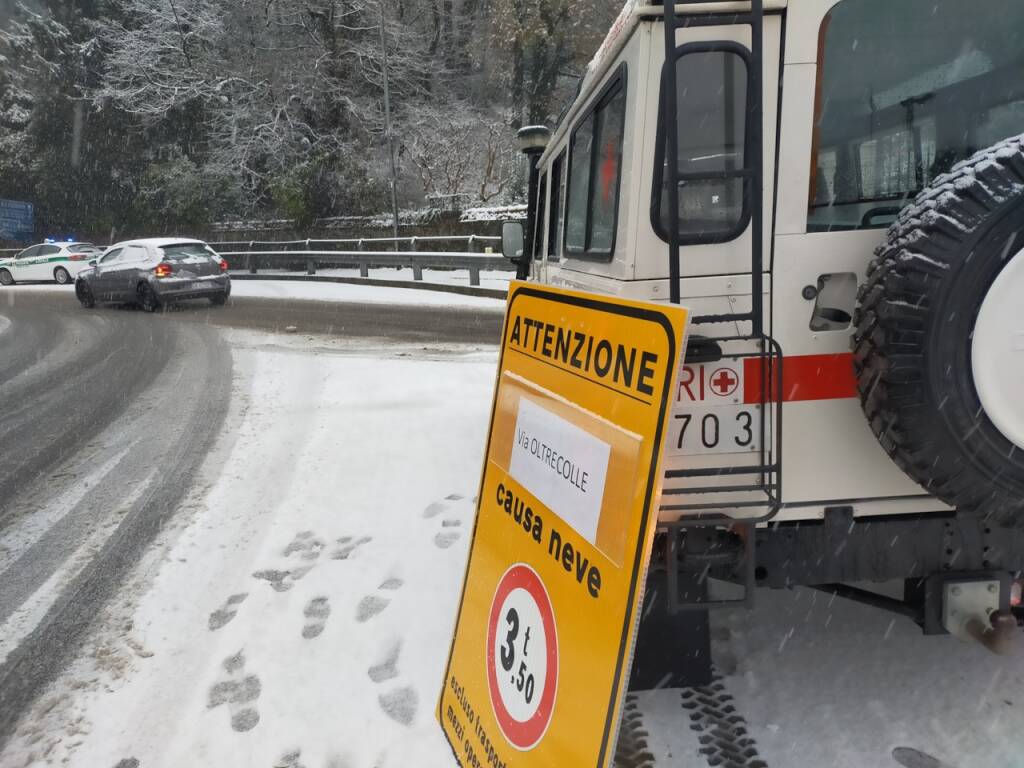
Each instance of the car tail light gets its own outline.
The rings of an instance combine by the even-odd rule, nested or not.
[[[81,261],[87,259],[87,254],[79,253],[73,253],[69,255],[69,260],[74,261]]]
[[[154,269],[155,276],[161,278],[170,276],[173,270],[171,264],[164,262],[160,262]]]
[[[1017,580],[1012,583],[1011,587],[1010,606],[1016,608],[1021,607],[1024,603],[1024,599],[1022,599],[1022,591],[1024,591],[1024,580]]]
[[[220,261],[220,268],[221,272],[226,272],[228,269],[228,263],[225,259],[221,258]]]

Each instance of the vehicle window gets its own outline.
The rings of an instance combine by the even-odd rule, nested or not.
[[[19,253],[16,257],[18,259],[27,259],[39,255],[41,246],[37,246],[30,247]]]
[[[61,252],[61,247],[54,245],[44,245],[39,247],[39,250],[36,255],[41,256],[50,256],[58,254]]]
[[[551,177],[551,200],[549,208],[547,253],[550,258],[558,255],[559,241],[562,229],[565,182],[563,171],[565,156],[564,149],[552,164]]]
[[[104,266],[108,266],[112,264],[117,263],[121,260],[124,252],[124,248],[119,248],[107,252],[100,261]]]
[[[930,181],[969,155],[1024,129],[1024,89],[1021,85],[1024,51],[1020,45],[1020,31],[1024,26],[1024,5],[1014,0],[994,0],[981,11],[957,0],[909,0],[896,4],[883,0],[844,0],[831,10],[821,27],[819,74],[809,196],[808,231],[884,227]],[[881,13],[886,19],[884,26],[877,23]]]
[[[588,119],[581,124],[573,135],[571,146],[571,157],[565,249],[570,252],[582,252],[586,246],[586,232],[587,204],[590,176],[590,159],[593,130],[592,120]]]
[[[201,257],[212,257],[216,255],[209,247],[204,244],[198,243],[187,243],[165,246],[159,249],[163,254],[163,259],[167,261],[182,261],[190,258]]]
[[[621,75],[607,86],[590,113],[583,117],[573,134],[570,153],[569,203],[566,224],[566,251],[573,256],[610,260],[614,244],[619,185],[621,173],[623,130],[625,115],[625,77]]]
[[[676,62],[678,131],[678,210],[677,221],[680,243],[688,244],[726,241],[739,235],[746,227],[749,218],[748,183],[745,178],[745,154],[748,73],[744,48],[698,43],[678,49]],[[654,223],[659,236],[666,240],[670,221],[667,198],[664,126],[659,126],[658,152],[652,210],[657,213]]]
[[[124,252],[119,259],[119,262],[124,263],[145,261],[149,255],[148,250],[143,246],[129,246],[124,249]]]
[[[535,222],[533,257],[536,259],[542,255],[545,241],[546,227],[546,218],[544,215],[547,190],[547,173],[541,175],[538,187]]]

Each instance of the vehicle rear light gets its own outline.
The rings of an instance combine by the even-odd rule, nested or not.
[[[226,272],[228,269],[228,263],[225,259],[221,258],[220,261],[220,268],[221,272]]]
[[[155,276],[160,278],[170,276],[173,270],[170,264],[165,262],[161,262],[154,268],[154,272]]]
[[[73,253],[69,255],[69,260],[74,261],[81,261],[87,259],[87,254],[79,253]]]
[[[1024,591],[1024,581],[1018,580],[1013,582],[1011,586],[1010,605],[1015,608],[1021,607],[1024,602],[1022,599],[1022,591]]]

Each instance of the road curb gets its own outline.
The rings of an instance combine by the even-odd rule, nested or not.
[[[503,299],[507,298],[507,290],[468,286],[441,284],[417,281],[399,280],[391,280],[371,278],[306,275],[278,275],[252,274],[240,272],[228,272],[233,280],[258,280],[312,282],[326,282],[424,290],[481,297]]]

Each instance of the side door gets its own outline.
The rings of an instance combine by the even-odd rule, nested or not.
[[[14,280],[19,281],[32,280],[32,267],[43,246],[37,245],[28,248],[16,255],[9,269]]]
[[[148,258],[149,252],[145,246],[137,245],[127,245],[115,263],[111,267],[107,273],[111,288],[112,294],[117,300],[132,301],[136,298],[136,279],[139,269]]]
[[[124,247],[119,247],[107,251],[98,261],[91,283],[94,294],[99,298],[106,300],[114,298],[113,280],[117,273],[117,267],[124,254]]]
[[[23,279],[32,280],[53,280],[53,273],[54,259],[61,254],[61,249],[58,245],[47,244],[40,246],[36,254],[30,259],[28,259],[26,264],[27,274]]]

